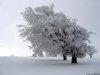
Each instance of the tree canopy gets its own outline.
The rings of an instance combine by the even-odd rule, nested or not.
[[[31,48],[33,50],[34,54],[33,56],[43,56],[43,52],[47,53],[46,54],[46,56],[55,56],[59,55],[72,56],[74,55],[74,57],[83,57],[87,55],[88,53],[91,57],[96,51],[96,49],[92,46],[89,45],[90,41],[89,39],[92,32],[90,32],[84,28],[77,25],[76,20],[77,19],[71,19],[67,17],[66,16],[64,13],[54,12],[54,5],[52,4],[49,6],[45,6],[37,7],[33,10],[31,7],[27,7],[24,12],[22,12],[23,17],[26,22],[27,22],[26,25],[18,25],[20,34],[20,37],[24,38],[26,40],[31,43],[30,49]]]

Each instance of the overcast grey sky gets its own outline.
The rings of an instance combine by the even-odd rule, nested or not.
[[[31,50],[29,50],[26,44],[26,43],[23,42],[21,38],[20,40],[17,33],[17,29],[16,25],[20,24],[24,24],[23,18],[22,17],[20,13],[27,7],[30,6],[34,8],[38,6],[47,5],[51,5],[49,4],[54,3],[55,7],[54,10],[57,12],[62,12],[66,14],[66,16],[78,19],[78,24],[84,27],[90,31],[92,31],[96,33],[95,35],[92,35],[91,40],[92,43],[91,43],[99,52],[100,46],[99,47],[100,39],[100,28],[99,30],[100,26],[100,0],[0,0],[0,56],[7,56],[11,55],[20,56],[31,56],[32,53]],[[97,54],[100,55],[100,53]]]

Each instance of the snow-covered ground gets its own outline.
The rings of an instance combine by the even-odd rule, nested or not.
[[[41,58],[25,57],[0,57],[0,75],[93,75],[95,73],[99,75],[100,75],[100,62],[99,58],[94,58],[92,59],[88,58],[78,59],[78,64],[72,64],[70,63],[70,59],[69,57],[67,61],[63,61],[62,58]]]

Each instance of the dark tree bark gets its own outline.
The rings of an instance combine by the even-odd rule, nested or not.
[[[71,63],[77,63],[77,56],[74,54],[73,53]]]
[[[66,57],[63,53],[63,59],[64,61],[68,59]]]
[[[89,57],[92,58],[92,55]]]

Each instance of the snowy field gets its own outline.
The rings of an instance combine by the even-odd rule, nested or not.
[[[91,58],[93,59],[88,58],[78,59],[78,64],[72,64],[70,63],[70,59],[69,57],[67,61],[63,61],[62,58],[40,58],[24,57],[0,57],[0,75],[100,75],[100,60],[97,58]]]

